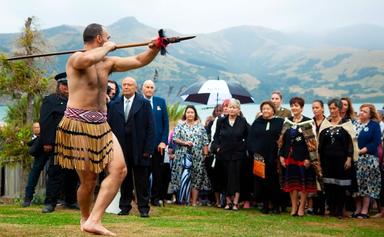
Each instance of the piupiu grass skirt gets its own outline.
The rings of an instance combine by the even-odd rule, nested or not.
[[[100,173],[112,159],[113,153],[112,131],[109,125],[106,121],[99,123],[95,123],[78,120],[70,117],[64,116],[56,131],[55,158],[55,164],[58,164],[64,168],[80,170],[88,170],[96,173]]]

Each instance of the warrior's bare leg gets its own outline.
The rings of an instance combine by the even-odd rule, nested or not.
[[[113,134],[113,148],[114,156],[112,160],[107,167],[108,172],[108,176],[102,181],[100,189],[95,203],[91,213],[87,216],[86,208],[91,205],[84,204],[84,213],[81,208],[82,214],[82,218],[88,217],[81,227],[83,230],[94,234],[109,235],[115,236],[115,233],[111,232],[101,225],[101,219],[105,211],[105,210],[112,201],[116,194],[119,188],[127,173],[127,170],[122,151],[118,141]],[[91,196],[92,192],[88,195]]]
[[[79,205],[81,214],[80,225],[81,230],[83,231],[83,225],[90,215],[91,203],[92,205],[94,191],[96,183],[97,176],[98,175],[94,173],[89,171],[80,171],[78,170],[77,172],[79,176],[80,181],[80,185],[77,191],[77,198]]]

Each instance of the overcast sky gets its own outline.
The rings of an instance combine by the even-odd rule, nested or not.
[[[366,23],[384,26],[384,0],[137,0],[131,1],[125,0],[0,0],[0,33],[7,33],[20,31],[26,18],[33,15],[37,17],[41,29],[47,28],[64,24],[85,26],[93,21],[107,26],[124,17],[131,16],[136,17],[138,21],[155,28],[167,28],[183,33],[206,33],[216,31],[233,26],[244,25],[257,25],[287,32],[298,31],[304,31],[314,33],[348,25]]]

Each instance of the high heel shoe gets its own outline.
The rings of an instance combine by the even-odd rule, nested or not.
[[[298,210],[294,211],[291,211],[290,215],[293,217],[299,216],[298,215]]]
[[[297,216],[300,217],[304,217],[305,213],[305,211],[301,212],[298,210],[297,212]]]
[[[226,210],[231,210],[232,208],[232,203],[227,204],[224,208]]]

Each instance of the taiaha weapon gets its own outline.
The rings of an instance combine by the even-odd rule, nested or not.
[[[154,43],[155,43],[157,47],[160,47],[161,53],[161,55],[165,55],[167,53],[166,48],[167,45],[171,43],[177,43],[186,40],[192,39],[196,37],[197,36],[175,37],[165,37],[164,30],[160,29],[158,33],[159,33],[159,37],[156,39]],[[77,52],[84,52],[87,50],[83,49],[79,49],[81,50],[74,50],[57,52],[27,55],[12,57],[7,59],[8,61],[25,59],[32,58],[40,57],[55,56],[60,55],[71,54]],[[130,48],[135,47],[146,46],[151,43],[153,43],[153,41],[148,41],[146,42],[136,43],[132,43],[116,45],[116,49]]]

